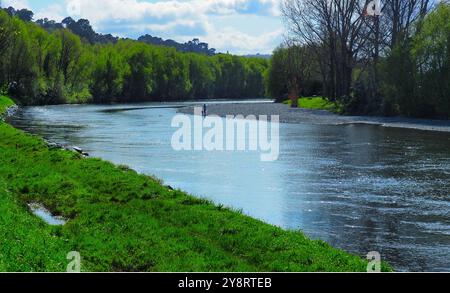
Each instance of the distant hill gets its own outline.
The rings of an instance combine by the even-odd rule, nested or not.
[[[76,21],[70,17],[67,17],[60,23],[45,18],[36,20],[35,23],[50,32],[56,30],[65,28],[70,30],[75,34],[79,36],[87,42],[94,44],[116,43],[116,42],[121,39],[110,34],[100,34],[94,31],[88,20],[84,19],[80,19]],[[212,48],[211,49],[207,43],[202,42],[198,39],[194,39],[191,41],[184,43],[179,43],[173,40],[164,40],[161,38],[152,36],[147,34],[138,38],[138,41],[149,44],[158,45],[176,48],[178,50],[182,52],[190,52],[208,55],[216,55],[216,50]],[[32,11],[25,9],[17,10],[12,7],[2,8],[11,16],[16,16],[23,20],[23,21],[32,22],[34,14]]]
[[[160,45],[171,47],[173,47],[183,52],[191,52],[209,55],[215,55],[216,50],[212,48],[210,49],[208,44],[200,41],[199,39],[194,39],[191,41],[182,44],[172,40],[164,40],[161,38],[152,36],[147,34],[138,38],[138,41],[144,42],[149,44]]]
[[[258,54],[260,53],[256,54],[245,55],[242,57],[253,58],[258,58],[267,59],[271,59],[272,55],[266,54]]]

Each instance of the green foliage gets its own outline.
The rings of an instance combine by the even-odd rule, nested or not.
[[[215,82],[217,74],[219,70],[218,65],[213,59],[202,55],[194,54],[190,54],[189,57],[190,60],[189,65],[189,75],[191,83],[191,98],[213,98],[215,95]]]
[[[450,118],[450,20],[450,4],[444,4],[442,3],[439,8],[428,16],[423,23],[421,31],[415,38],[413,42],[412,55],[416,63],[418,75],[417,78],[419,96],[428,98],[426,102],[432,109],[435,115]]]
[[[233,56],[229,55],[209,56],[179,52],[172,48],[161,47],[130,40],[122,40],[114,44],[94,45],[65,29],[56,29],[50,34],[35,24],[29,22],[25,23],[17,17],[10,17],[2,9],[0,17],[0,88],[6,88],[8,93],[23,104],[40,104],[83,103],[93,101],[98,103],[117,102],[138,102],[154,100],[174,100],[210,98],[251,98],[264,96],[264,75],[268,65],[265,60]]]
[[[417,34],[407,41],[396,46],[382,65],[383,78],[382,89],[384,100],[384,106],[388,108],[385,112],[391,112],[409,116],[450,118],[450,24],[448,20],[450,16],[450,4],[441,3],[436,10],[429,14],[421,24],[421,28]]]
[[[421,108],[417,106],[418,98],[415,94],[415,76],[414,64],[410,54],[410,44],[404,44],[402,45],[397,45],[392,51],[389,57],[381,64],[382,72],[382,91],[384,95],[384,102],[389,111],[385,114],[401,114],[409,116],[416,115],[415,110]]]
[[[245,96],[248,97],[256,98],[265,96],[265,73],[268,68],[268,64],[267,60],[259,58],[250,58],[246,60],[245,69],[245,78],[246,82],[245,87]]]
[[[9,98],[5,96],[2,96],[0,92],[0,117],[5,111],[6,113],[7,108],[8,108],[14,105],[14,102]]]
[[[328,101],[328,100],[322,97],[303,97],[305,98],[300,98],[298,101],[298,107],[301,108],[306,109],[321,110],[325,110],[337,113],[341,112],[340,108],[337,103]],[[288,100],[284,102],[285,104],[290,105],[292,101]]]
[[[286,98],[288,93],[288,81],[286,66],[287,55],[287,51],[283,49],[279,48],[279,49],[275,50],[271,59],[270,65],[267,76],[267,90],[270,96],[274,98]]]
[[[244,73],[244,64],[240,62],[238,57],[234,56],[221,54],[222,55],[215,56],[216,61],[219,65],[220,71],[217,77],[216,98],[237,98],[244,89],[245,88]]]
[[[125,61],[111,45],[109,45],[102,48],[97,48],[98,52],[96,58],[92,78],[91,92],[95,98],[94,102],[100,103],[110,101],[115,101],[121,94],[124,81],[124,77],[127,70],[127,65]]]
[[[318,76],[317,69],[318,65],[314,58],[310,48],[295,46],[287,48],[281,47],[275,50],[271,59],[268,72],[266,74],[266,85],[268,94],[273,98],[282,101],[286,99],[293,86],[293,80],[296,80],[296,86],[301,96],[307,96],[320,95],[322,91],[323,85]]]

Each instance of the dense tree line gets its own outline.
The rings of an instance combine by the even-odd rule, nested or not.
[[[264,75],[269,63],[265,60],[260,58],[246,58],[221,54],[210,56],[200,54],[180,52],[172,48],[151,45],[131,40],[119,40],[115,43],[103,44],[94,44],[64,28],[55,29],[50,32],[32,22],[27,22],[16,16],[11,16],[0,10],[0,90],[11,95],[24,104],[48,104],[90,102],[116,102],[185,99],[222,98],[251,98],[265,96]]]
[[[312,81],[319,79],[322,85],[321,93],[331,101],[335,101],[341,104],[347,113],[399,115],[450,118],[450,67],[450,25],[449,18],[450,4],[446,1],[420,0],[384,0],[378,1],[344,0],[283,0],[283,14],[289,29],[289,42],[276,51],[271,61],[268,84],[269,92],[276,97],[304,91]],[[292,75],[292,68],[299,65],[309,69],[304,71],[296,70]],[[277,71],[287,75],[287,81],[279,78]]]

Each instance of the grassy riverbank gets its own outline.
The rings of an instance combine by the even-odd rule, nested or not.
[[[5,111],[6,113],[7,108],[13,106],[14,104],[14,102],[9,98],[5,96],[0,95],[0,117]]]
[[[298,100],[298,102],[299,108],[317,110],[326,110],[335,113],[339,113],[340,111],[339,106],[336,104],[328,101],[324,98],[320,97],[303,97]],[[283,103],[290,105],[292,101],[288,100]]]
[[[358,257],[333,248],[323,242],[310,240],[298,232],[285,231],[233,211],[190,196],[180,191],[173,191],[163,187],[159,181],[119,166],[97,159],[84,159],[79,154],[57,149],[49,149],[42,139],[24,133],[5,123],[0,123],[0,271],[64,271],[67,265],[66,254],[71,251],[78,251],[82,256],[82,271],[365,271],[367,263]],[[55,214],[65,217],[69,221],[63,226],[50,226],[29,212],[27,203],[39,202]],[[0,98],[2,104],[7,103],[6,99]]]

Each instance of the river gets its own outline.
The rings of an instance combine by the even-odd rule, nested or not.
[[[189,103],[149,104],[134,105],[71,105],[22,108],[11,121],[14,126],[62,144],[79,146],[92,155],[119,164],[125,164],[140,172],[162,178],[165,183],[197,196],[207,198],[224,205],[238,209],[251,216],[287,229],[300,230],[313,239],[321,239],[334,246],[364,257],[369,251],[376,251],[398,271],[450,271],[450,134],[362,125],[335,126],[304,124],[280,124],[280,157],[275,162],[261,162],[259,152],[238,152],[174,151],[171,146],[171,139],[175,129],[170,126],[177,107]]]

